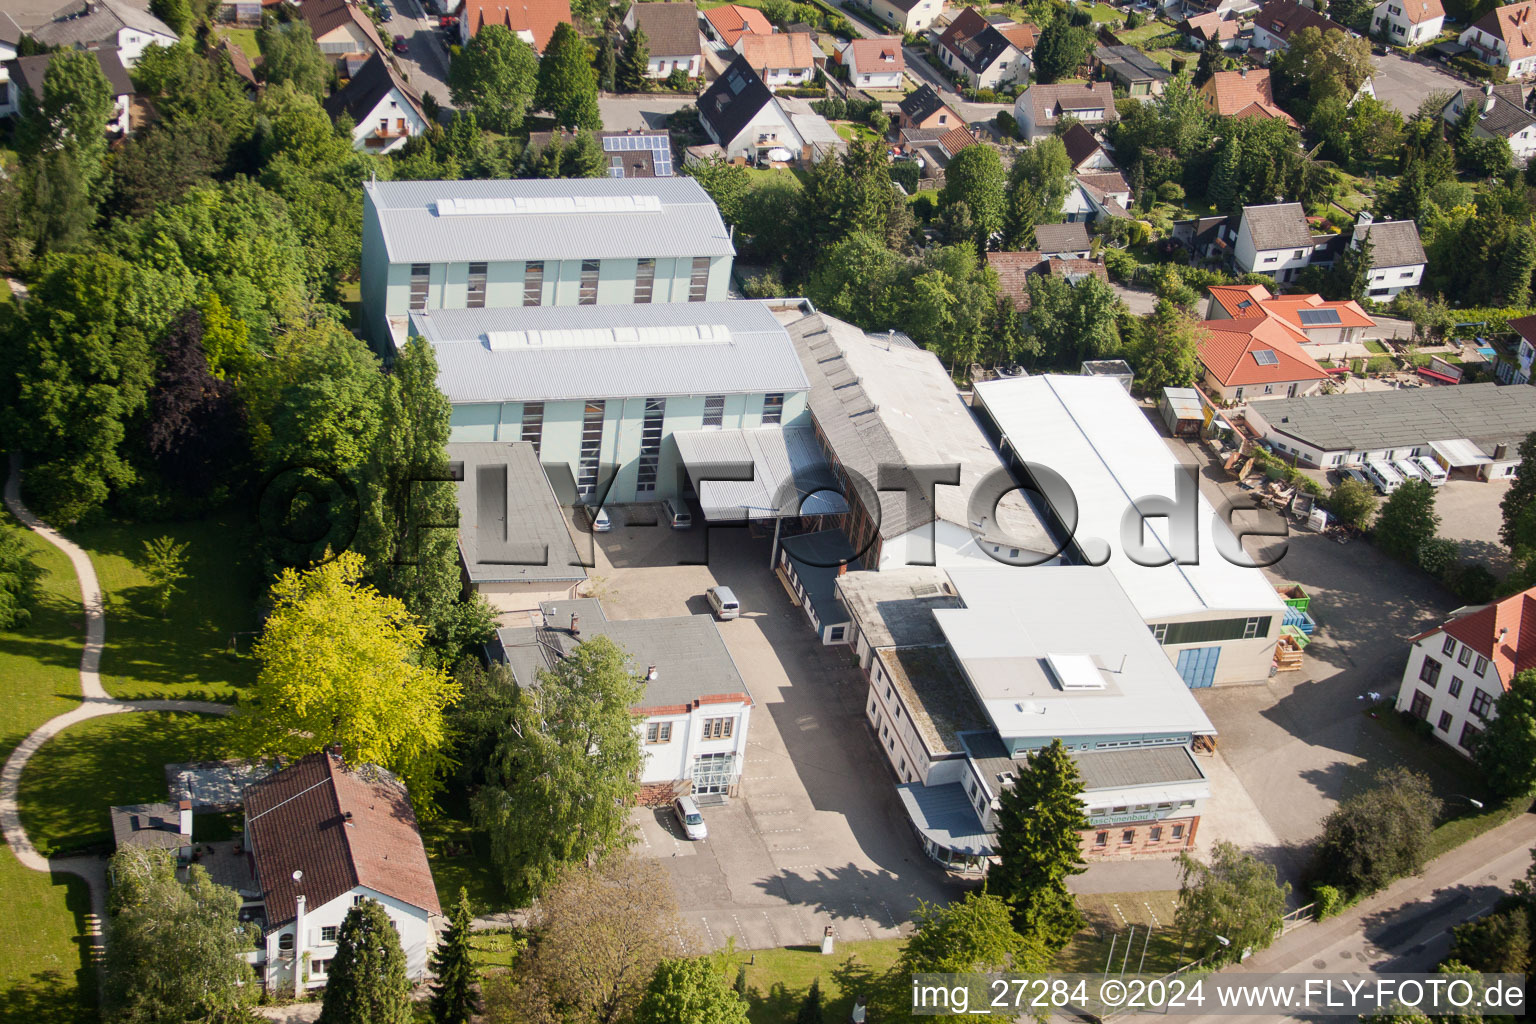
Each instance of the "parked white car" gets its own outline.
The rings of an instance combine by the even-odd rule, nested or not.
[[[673,801],[673,811],[688,840],[700,841],[707,839],[707,827],[697,804],[691,796],[680,796]]]

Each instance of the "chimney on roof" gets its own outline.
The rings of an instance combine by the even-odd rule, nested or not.
[[[179,802],[179,823],[178,830],[181,835],[189,837],[192,835],[193,820],[191,800],[184,799]]]
[[[1484,98],[1482,106],[1484,113],[1491,112],[1495,104],[1494,86],[1491,82],[1484,85]]]
[[[576,636],[580,636],[579,619],[579,615],[573,612],[571,616],[570,631],[571,635]]]

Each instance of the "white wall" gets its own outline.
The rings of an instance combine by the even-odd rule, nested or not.
[[[395,88],[379,101],[367,117],[360,119],[353,129],[354,150],[368,150],[382,154],[391,152],[402,147],[410,136],[421,134],[427,127],[426,121]],[[398,120],[404,118],[407,131],[384,146],[368,147],[366,139],[379,128],[381,120],[387,120],[391,131],[398,129]]]
[[[652,715],[637,723],[636,730],[640,738],[644,760],[640,781],[645,784],[691,779],[694,760],[701,754],[732,753],[734,772],[739,778],[746,750],[752,705],[737,702],[703,704],[687,712]],[[705,719],[734,718],[730,738],[707,740],[703,738]],[[651,723],[671,725],[669,742],[646,743],[648,727]]]
[[[167,47],[174,46],[178,41],[176,36],[157,33],[148,33],[124,27],[118,32],[117,43],[119,50],[119,59],[126,68],[132,68],[149,45],[156,44]]]
[[[292,993],[294,984],[293,963],[303,963],[303,952],[309,952],[311,966],[306,988],[316,988],[325,985],[326,977],[317,973],[315,962],[334,957],[335,941],[322,940],[322,929],[328,927],[339,928],[359,895],[380,902],[396,926],[406,959],[408,977],[420,980],[426,972],[428,955],[436,943],[428,912],[367,887],[358,885],[346,894],[318,907],[307,909],[304,915],[304,935],[295,938],[295,948],[291,957],[280,949],[281,935],[295,935],[296,922],[289,922],[282,928],[269,931],[265,938],[265,948],[268,965],[267,984],[270,991]]]
[[[1283,282],[1290,279],[1290,273],[1305,267],[1310,263],[1312,248],[1310,244],[1300,248],[1288,249],[1256,250],[1245,216],[1237,232],[1234,259],[1241,271],[1268,274]]]
[[[1405,289],[1417,287],[1421,283],[1425,264],[1418,264],[1409,266],[1372,269],[1367,288],[1369,296],[1374,299],[1389,299]]]
[[[725,149],[728,157],[751,155],[755,156],[759,149],[764,150],[777,147],[788,149],[796,160],[800,157],[803,146],[802,139],[776,101],[771,101],[763,107],[748,125],[732,140],[714,140]],[[771,139],[759,142],[759,137],[766,134],[771,135]]]
[[[1470,753],[1461,743],[1464,730],[1469,723],[1479,730],[1494,716],[1490,708],[1485,719],[1472,713],[1471,706],[1479,691],[1494,703],[1503,690],[1497,667],[1483,659],[1464,645],[1441,633],[1436,633],[1411,645],[1395,706],[1399,711],[1411,711],[1416,693],[1429,697],[1429,706],[1424,716],[1438,739],[1465,756]],[[1439,665],[1438,675],[1426,671],[1426,663],[1431,661]],[[1480,677],[1475,670],[1481,664],[1485,673]],[[1435,679],[1432,685],[1425,676]],[[1467,664],[1460,663],[1465,656]]]

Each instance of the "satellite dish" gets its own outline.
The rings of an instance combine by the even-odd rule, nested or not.
[[[292,872],[292,879],[296,882],[302,881],[303,873],[301,869],[297,869]]]

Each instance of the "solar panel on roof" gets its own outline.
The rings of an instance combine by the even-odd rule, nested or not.
[[[1341,323],[1341,319],[1337,310],[1333,309],[1323,310],[1300,310],[1299,315],[1303,326],[1313,326],[1336,325]]]
[[[1278,359],[1276,353],[1271,350],[1255,350],[1252,354],[1257,364],[1263,366],[1274,365],[1278,365]]]

